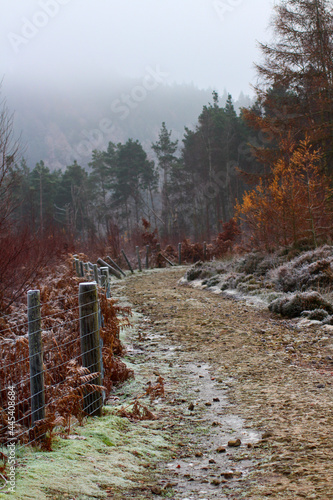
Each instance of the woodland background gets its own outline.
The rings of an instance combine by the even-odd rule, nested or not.
[[[20,142],[15,140],[13,132],[13,116],[5,100],[2,101],[0,119],[0,307],[5,308],[24,292],[43,268],[69,252],[85,252],[91,255],[108,253],[116,259],[123,246],[130,252],[151,237],[166,245],[175,245],[178,241],[211,242],[217,257],[232,250],[239,252],[257,248],[268,252],[287,245],[314,247],[332,241],[333,107],[333,14],[331,4],[326,0],[287,0],[276,6],[272,25],[275,43],[260,45],[262,60],[257,66],[256,103],[236,110],[230,94],[221,103],[217,93],[213,92],[210,103],[203,107],[195,128],[186,128],[182,140],[176,139],[167,123],[163,122],[157,140],[150,145],[155,157],[146,151],[148,147],[134,137],[93,150],[88,165],[83,166],[76,160],[60,169],[52,169],[40,160],[33,169],[28,168]]]

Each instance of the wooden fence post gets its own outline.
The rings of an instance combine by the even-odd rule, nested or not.
[[[80,277],[80,262],[78,258],[75,258],[74,263],[75,261],[75,268],[77,276]]]
[[[110,265],[103,260],[104,259],[99,258],[97,261],[98,264],[103,267],[108,267],[110,273],[119,279],[121,279],[121,274],[115,269]]]
[[[110,298],[110,283],[109,268],[107,267],[101,267],[102,281],[101,285],[106,291],[106,297],[109,298]]]
[[[97,284],[98,286],[99,284],[99,279],[98,268],[97,264],[94,264],[93,266],[94,278]]]
[[[120,267],[111,257],[107,256],[106,259],[110,261],[111,265],[116,269],[125,277],[126,277],[126,275]]]
[[[133,274],[134,272],[132,267],[123,249],[121,250],[124,257],[131,272]]]
[[[81,283],[79,286],[79,300],[80,322],[81,350],[82,360],[83,366],[89,369],[90,373],[98,373],[97,377],[88,383],[102,386],[102,379],[101,375],[102,369],[100,347],[99,322],[99,309],[97,288],[97,284],[93,282],[91,283]],[[94,416],[102,416],[103,397],[101,392],[87,389],[84,398],[84,411],[88,414]]]
[[[150,249],[149,245],[146,245],[146,269],[149,269],[149,253]]]
[[[178,246],[178,264],[181,265],[182,263],[182,243],[179,243]]]
[[[79,262],[80,268],[80,277],[84,277],[84,266],[82,261]]]
[[[33,425],[37,421],[45,418],[45,397],[44,382],[43,359],[43,355],[41,329],[40,293],[41,291],[28,291],[28,327],[29,349],[30,379],[31,401],[31,421]]]
[[[138,268],[140,272],[142,272],[142,268],[140,254],[139,248],[140,247],[136,246],[136,251],[138,263]]]

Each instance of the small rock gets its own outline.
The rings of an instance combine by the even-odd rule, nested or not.
[[[249,448],[249,449],[253,447],[252,443],[247,443],[247,448]]]
[[[218,447],[216,450],[217,453],[222,453],[226,452],[226,448],[225,448],[221,446],[222,447]]]
[[[220,423],[215,421],[215,422],[212,423],[212,426],[215,427],[222,425]]]
[[[216,461],[213,459],[209,459],[209,463],[212,464],[216,464]]]
[[[195,404],[191,403],[188,408],[189,411],[193,411],[194,409],[194,405]]]
[[[199,457],[198,458],[203,456],[203,453],[199,451],[195,453],[195,457]]]
[[[211,482],[211,484],[215,486],[219,486],[221,483],[221,481],[217,479],[213,479]]]
[[[161,488],[158,486],[153,486],[151,489],[152,493],[156,495],[161,495],[162,493],[162,488]]]
[[[241,444],[241,440],[239,439],[233,439],[228,442],[228,446],[231,447],[239,447]]]
[[[207,402],[206,401],[205,406],[209,407],[213,405],[212,404],[211,402]]]
[[[220,402],[220,399],[217,397],[216,397],[212,399],[214,400],[212,401],[216,402]]]
[[[273,434],[271,433],[273,432],[267,431],[263,433],[262,438],[262,439],[266,439],[272,437]]]
[[[223,477],[226,479],[232,479],[234,475],[234,473],[230,471],[222,473]]]
[[[318,388],[320,389],[325,388],[325,384],[318,384],[317,387]]]

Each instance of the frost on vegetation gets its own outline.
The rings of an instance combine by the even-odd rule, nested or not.
[[[316,289],[319,287],[332,287],[333,283],[333,272],[332,268],[333,258],[333,247],[326,245],[315,250],[304,253],[287,263],[272,271],[270,276],[278,288],[284,292],[293,292],[297,290],[304,291],[310,289]]]
[[[318,315],[318,310],[326,311],[327,314],[333,314],[333,306],[327,301],[317,292],[312,291],[312,292],[299,293],[287,295],[284,296],[275,300],[269,304],[269,310],[287,317],[292,318],[300,316],[305,311],[317,311],[317,317]]]
[[[269,306],[270,310],[288,317],[296,317],[302,315],[308,319],[321,321],[325,324],[333,324],[332,305],[316,292],[319,291],[330,298],[329,292],[333,292],[333,246],[326,245],[314,250],[308,250],[300,254],[298,249],[286,248],[270,254],[254,251],[240,257],[235,257],[229,260],[204,263],[200,261],[190,268],[185,275],[185,280],[189,281],[200,280],[202,285],[206,288],[217,288],[222,291],[235,290],[244,296],[253,295],[260,295]]]

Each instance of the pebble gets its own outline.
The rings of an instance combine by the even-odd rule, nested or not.
[[[195,457],[199,457],[198,458],[203,456],[203,453],[199,451],[195,453]]]
[[[241,444],[241,440],[239,439],[233,439],[228,442],[228,446],[231,447],[239,447]]]
[[[162,493],[162,488],[161,488],[158,486],[153,486],[151,489],[152,493],[156,495],[161,495]]]
[[[189,411],[193,411],[194,409],[194,405],[195,404],[191,403],[188,408]]]
[[[226,448],[225,448],[221,446],[222,447],[218,447],[216,450],[217,453],[222,453],[226,452]]]
[[[211,482],[212,485],[219,486],[221,483],[221,481],[217,479],[213,479]]]
[[[234,475],[234,473],[230,471],[222,473],[223,477],[226,479],[232,479]]]
[[[213,459],[209,459],[209,463],[212,464],[216,464],[216,461]]]
[[[212,401],[216,402],[220,402],[220,399],[217,397],[216,397],[212,399],[214,400]]]
[[[205,406],[209,407],[213,405],[212,404],[211,402],[207,402],[206,401]]]

